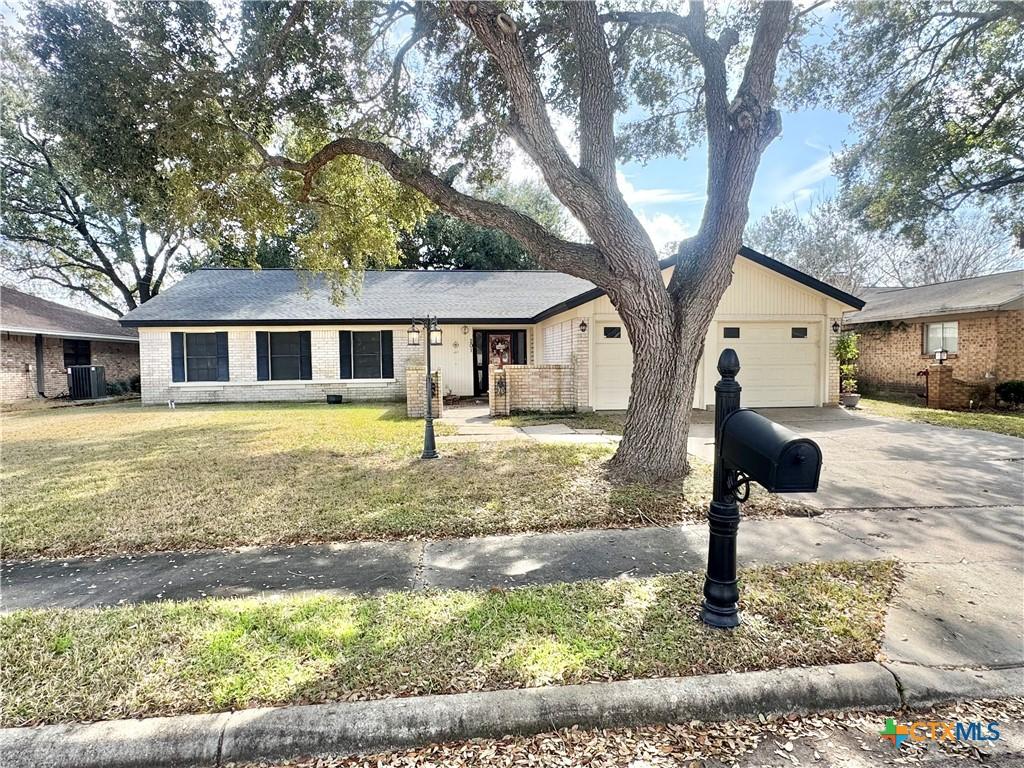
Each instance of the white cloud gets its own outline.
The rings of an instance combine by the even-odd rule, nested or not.
[[[829,153],[802,170],[785,177],[783,181],[775,190],[775,200],[780,203],[806,200],[814,194],[816,186],[832,175],[832,163],[833,157]]]
[[[650,237],[656,249],[661,252],[666,245],[680,241],[689,236],[689,225],[678,217],[665,213],[658,213],[650,215],[640,210],[636,210],[636,216]]]
[[[676,202],[699,202],[703,200],[705,195],[686,191],[666,188],[636,188],[622,172],[618,171],[616,175],[619,187],[627,204],[631,206],[654,205]]]

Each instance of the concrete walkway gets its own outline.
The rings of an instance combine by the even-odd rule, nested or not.
[[[495,424],[487,405],[460,405],[448,409],[439,421],[456,427],[458,434],[438,437],[438,443],[486,442],[530,439],[539,443],[582,444],[616,444],[621,438],[616,435],[610,435],[599,429],[578,429],[559,423],[519,427]]]
[[[297,593],[374,594],[403,589],[501,587],[703,570],[707,540],[705,525],[590,531],[429,541],[373,542],[109,558],[29,562],[10,565],[3,570],[3,608],[92,607],[158,600]],[[1024,665],[1024,563],[1024,515],[1020,507],[986,507],[965,509],[871,510],[827,514],[820,517],[745,521],[740,528],[739,547],[741,565],[893,557],[904,562],[905,578],[889,614],[883,652],[893,662],[960,667]]]

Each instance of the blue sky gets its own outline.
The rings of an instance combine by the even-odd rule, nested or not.
[[[850,137],[849,118],[845,114],[823,109],[783,113],[783,133],[766,150],[759,168],[750,200],[750,216],[752,222],[778,205],[796,206],[805,213],[811,199],[829,194],[836,189],[836,180],[831,171],[831,157]],[[685,158],[660,158],[645,165],[630,163],[620,166],[620,183],[625,195],[658,246],[695,232],[702,214],[706,181],[706,147],[695,147]]]

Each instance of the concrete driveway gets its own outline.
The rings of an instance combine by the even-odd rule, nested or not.
[[[759,410],[762,414],[818,442],[823,452],[823,466],[818,493],[792,496],[815,506],[828,509],[910,507],[971,507],[1024,504],[1024,440],[977,430],[964,430],[896,420],[838,408],[780,408]],[[710,415],[696,412],[689,443],[690,453],[713,460],[713,426]]]

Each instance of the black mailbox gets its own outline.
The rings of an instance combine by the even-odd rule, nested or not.
[[[739,471],[771,492],[782,493],[815,492],[818,486],[822,456],[819,446],[812,440],[800,437],[790,430],[750,410],[740,409],[727,415],[722,424],[719,450],[721,458],[728,469]]]

